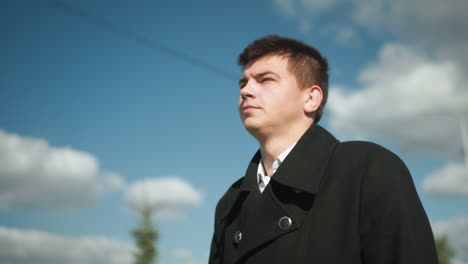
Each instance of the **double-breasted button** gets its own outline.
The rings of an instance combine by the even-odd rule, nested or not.
[[[292,225],[292,221],[290,217],[286,216],[284,216],[279,219],[278,224],[279,228],[284,231],[289,229]]]
[[[241,241],[242,237],[242,233],[238,230],[237,230],[234,235],[234,240],[236,244],[237,242],[237,244]]]

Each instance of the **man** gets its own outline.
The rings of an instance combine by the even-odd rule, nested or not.
[[[251,161],[245,176],[233,184],[219,202],[216,209],[215,226],[209,262],[214,264],[247,263],[324,263],[419,264],[437,264],[437,258],[431,229],[409,173],[403,162],[391,152],[375,144],[367,142],[341,142],[317,124],[321,117],[328,94],[328,67],[326,59],[314,48],[296,40],[272,35],[257,40],[250,44],[239,57],[239,63],[244,70],[239,83],[240,88],[239,109],[242,122],[249,133],[259,141],[260,148]]]

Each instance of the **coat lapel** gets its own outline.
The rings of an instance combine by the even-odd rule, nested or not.
[[[274,181],[297,190],[304,191],[308,193],[315,194],[318,192],[321,180],[333,151],[339,142],[336,138],[327,131],[318,125],[314,124],[307,130],[290,153],[286,158],[272,178]]]
[[[305,133],[277,170],[264,192],[259,196],[257,177],[257,168],[261,157],[258,151],[250,163],[239,189],[251,191],[240,212],[238,228],[242,233],[242,239],[237,249],[237,258],[234,263],[253,250],[281,236],[300,228],[307,214],[311,210],[315,196],[319,190],[320,183],[325,172],[329,158],[338,142],[332,135],[318,125],[312,125]],[[279,220],[285,216],[291,218],[292,224],[288,229],[284,230],[279,227]]]
[[[248,167],[246,175],[254,175],[255,177],[244,177],[232,185],[228,193],[230,197],[226,197],[226,202],[223,208],[220,208],[220,221],[227,217],[235,206],[241,200],[250,192],[255,192],[255,191],[259,192],[258,185],[256,179],[256,173],[259,162],[261,158],[261,154],[258,150],[252,159]]]

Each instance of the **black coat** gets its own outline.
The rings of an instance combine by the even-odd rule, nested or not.
[[[214,264],[249,263],[274,263],[291,264],[295,263],[344,264],[362,263],[377,264],[438,264],[431,228],[414,186],[410,173],[402,161],[394,154],[380,146],[367,142],[340,142],[319,125],[312,125],[295,146],[280,166],[262,194],[259,192],[256,173],[260,157],[259,151],[252,159],[245,176],[233,184],[219,202],[216,209],[215,226],[209,261]]]

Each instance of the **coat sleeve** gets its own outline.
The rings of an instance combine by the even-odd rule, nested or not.
[[[220,230],[220,212],[222,207],[223,201],[224,196],[218,203],[216,207],[214,223],[214,230],[211,245],[209,259],[208,263],[211,264],[222,264],[223,248],[222,235],[221,235],[224,230]]]
[[[219,237],[216,231],[216,223],[215,226],[215,232],[214,232],[211,244],[209,259],[208,263],[211,264],[220,264],[221,262],[220,257],[221,259],[221,246],[220,242],[218,238]]]
[[[372,264],[413,264],[417,263],[434,264],[438,263],[433,234],[426,214],[420,201],[410,174],[406,166],[396,155],[381,147],[377,147],[369,157],[365,173],[361,185],[360,229],[361,243],[361,256],[363,263]]]

